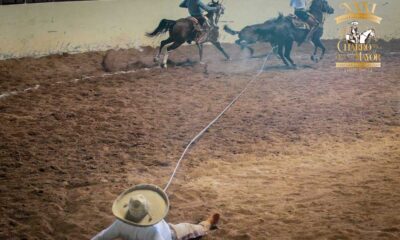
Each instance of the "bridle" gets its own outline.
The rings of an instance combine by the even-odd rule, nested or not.
[[[215,24],[218,24],[219,20],[222,14],[223,15],[224,13],[224,9],[222,4],[224,0],[223,0],[220,2],[219,0],[217,1],[213,0],[210,2],[214,5],[220,6],[219,10],[216,12],[215,17]]]
[[[320,2],[319,7],[318,5],[318,9],[322,14],[322,23],[321,21],[322,25],[325,21],[327,13],[328,14],[329,14],[328,11],[329,11],[329,7],[332,8],[328,5],[329,6],[323,5],[328,3],[327,2],[326,0],[319,0]],[[311,9],[311,8],[316,0],[314,0],[311,6],[310,7],[310,11]]]

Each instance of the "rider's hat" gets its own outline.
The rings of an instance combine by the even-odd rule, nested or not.
[[[120,220],[131,225],[143,227],[155,225],[163,219],[164,219],[168,212],[169,208],[169,202],[168,197],[164,191],[155,185],[142,184],[133,187],[123,192],[114,202],[112,209],[113,214]]]
[[[359,23],[357,21],[353,21],[352,23],[351,21],[351,25],[357,26]]]

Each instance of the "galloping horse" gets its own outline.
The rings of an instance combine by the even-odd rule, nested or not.
[[[241,50],[246,49],[250,50],[250,57],[253,57],[254,53],[254,49],[250,46],[258,42],[264,42],[268,43],[269,41],[273,46],[274,44],[269,35],[259,33],[261,29],[266,28],[273,22],[277,20],[278,19],[272,19],[260,24],[249,25],[245,27],[241,30],[240,31],[236,31],[232,29],[227,25],[224,26],[224,31],[232,35],[238,35],[239,39],[235,41],[236,44],[240,46]],[[282,14],[277,18],[283,18]]]
[[[161,41],[160,47],[158,53],[155,58],[155,62],[159,62],[161,53],[164,56],[161,65],[165,69],[167,66],[168,57],[170,52],[176,49],[186,42],[190,44],[196,38],[195,25],[196,23],[190,18],[184,18],[176,21],[164,19],[160,21],[159,26],[152,32],[146,35],[150,37],[154,37],[164,33],[169,32],[169,38],[165,40]],[[230,59],[229,55],[225,51],[218,40],[219,36],[219,29],[215,26],[219,23],[220,16],[224,14],[224,9],[221,3],[213,1],[209,5],[213,7],[220,6],[218,11],[215,13],[211,13],[211,12],[206,15],[210,21],[214,21],[215,27],[213,23],[207,33],[208,34],[207,39],[203,42],[195,42],[199,50],[200,62],[202,62],[203,52],[203,44],[206,42],[211,42],[225,57],[228,61]]]
[[[371,41],[371,37],[373,39],[375,39],[375,31],[374,29],[370,29],[366,31],[365,31],[360,34],[360,43],[365,44],[365,43],[369,43]]]
[[[294,25],[293,16],[282,17],[281,13],[278,18],[266,22],[262,27],[257,29],[256,33],[260,35],[262,39],[268,39],[274,45],[278,45],[278,53],[284,63],[288,66],[296,67],[296,66],[290,56],[292,50],[293,42],[302,43],[306,38],[309,30],[304,28],[299,28]],[[310,58],[317,63],[318,59],[316,55],[319,47],[322,51],[320,58],[321,60],[325,53],[326,49],[321,40],[323,33],[324,13],[333,14],[334,10],[328,3],[326,0],[313,0],[311,5],[309,11],[320,23],[319,27],[314,33],[311,40],[315,47],[314,52]],[[282,53],[284,49],[286,53]]]

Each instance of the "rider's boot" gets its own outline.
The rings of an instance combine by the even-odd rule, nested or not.
[[[208,32],[210,28],[211,27],[207,24],[209,23],[204,23],[202,27],[201,25],[201,29],[197,34],[196,42],[200,44],[206,42],[206,41],[208,37]]]

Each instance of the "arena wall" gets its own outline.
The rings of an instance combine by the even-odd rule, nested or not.
[[[109,0],[102,1],[65,2],[9,5],[0,6],[0,59],[30,56],[40,56],[64,52],[74,53],[79,52],[103,50],[114,48],[126,48],[137,47],[141,45],[155,45],[161,40],[145,38],[144,33],[155,28],[161,18],[175,19],[186,16],[186,10],[178,7],[180,0]],[[234,28],[239,29],[248,24],[262,22],[269,18],[274,17],[278,14],[277,9],[282,9],[283,13],[292,12],[287,1],[276,1],[271,2],[263,0],[242,1],[230,0],[225,2],[226,8],[226,15],[221,19],[227,24]],[[324,38],[337,38],[337,27],[334,22],[334,17],[328,17],[326,24],[326,31]],[[234,38],[224,33],[221,37],[222,42],[231,42]],[[398,34],[399,30],[396,30],[397,24],[392,24],[392,29],[387,31],[386,35],[393,32]],[[331,3],[338,9],[341,1],[335,0]],[[388,19],[387,25],[391,22],[398,22],[398,19]],[[385,8],[389,15],[392,8]],[[392,0],[390,4],[400,5]],[[398,16],[396,13],[390,16]]]

